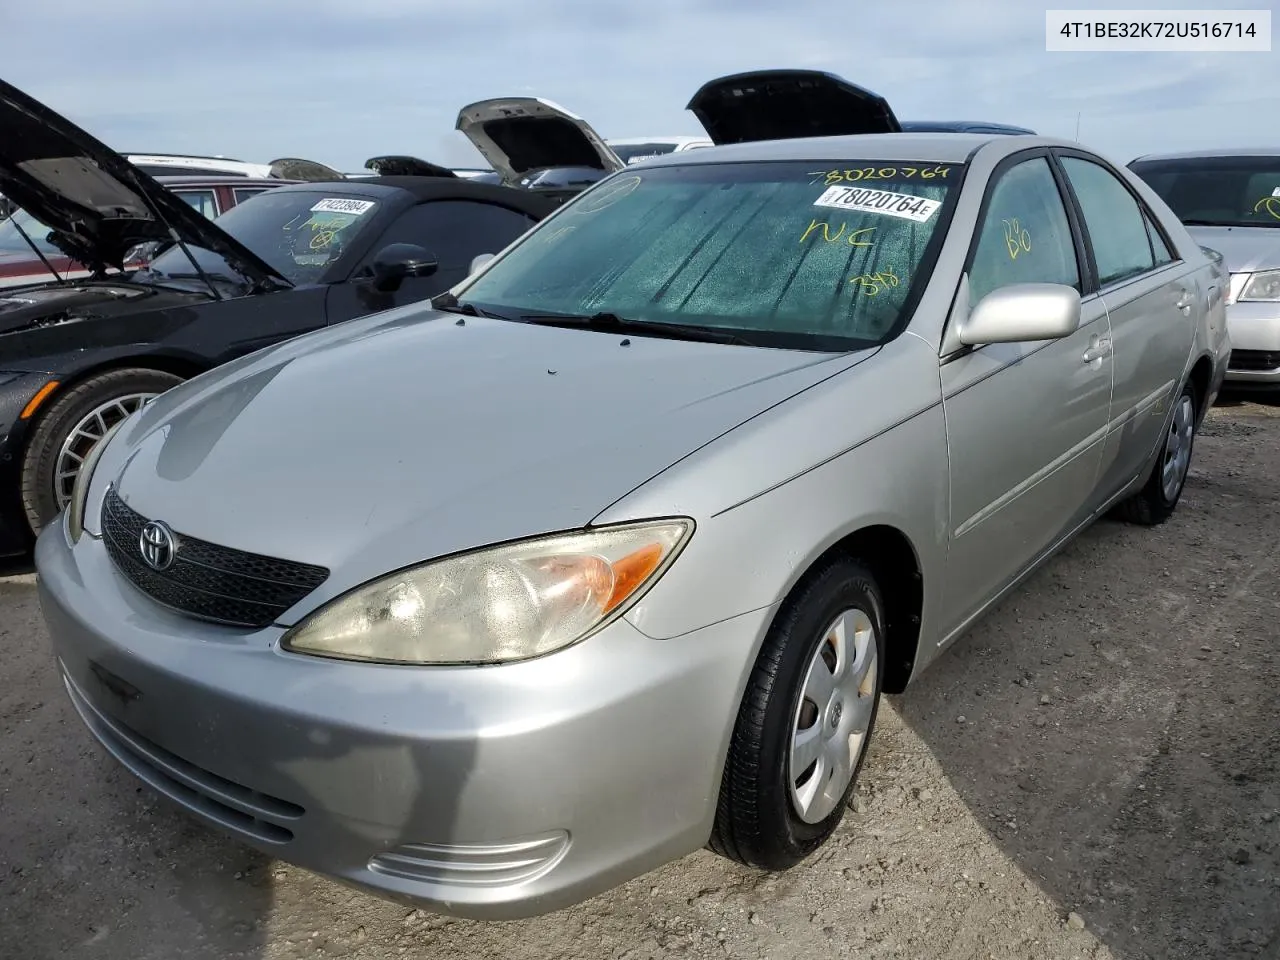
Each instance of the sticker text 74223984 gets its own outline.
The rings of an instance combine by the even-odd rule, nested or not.
[[[907,219],[922,223],[928,221],[940,206],[942,202],[909,194],[871,188],[844,186],[832,186],[823,192],[813,205],[853,211],[878,214]]]

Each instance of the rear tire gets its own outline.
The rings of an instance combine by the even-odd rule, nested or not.
[[[881,694],[884,658],[884,608],[881,592],[870,572],[853,558],[833,558],[812,571],[782,607],[768,633],[747,684],[726,760],[710,847],[718,854],[749,866],[777,871],[797,865],[824,844],[840,823],[871,738]]]
[[[21,476],[21,496],[31,531],[36,535],[62,511],[74,482],[77,461],[82,461],[104,433],[127,415],[159,394],[182,382],[182,377],[141,367],[109,371],[86,380],[63,393],[42,413],[27,445]]]
[[[1112,513],[1117,519],[1137,525],[1154,526],[1165,522],[1175,511],[1184,487],[1192,456],[1197,425],[1198,403],[1195,388],[1187,382],[1178,398],[1158,456],[1146,483],[1140,491],[1117,505]]]

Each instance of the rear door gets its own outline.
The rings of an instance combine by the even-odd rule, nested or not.
[[[1046,150],[1018,152],[998,166],[988,186],[957,309],[944,342],[941,375],[951,477],[950,545],[943,620],[951,631],[979,614],[992,597],[1093,513],[1112,387],[1112,362],[1104,346],[1110,338],[1105,306],[1092,287],[1081,240],[1065,191]],[[1060,340],[989,344],[972,349],[960,348],[954,337],[955,320],[989,293],[1006,286],[1032,281],[1071,285],[1082,293],[1079,330]]]
[[[1195,319],[1208,304],[1208,290],[1198,287],[1193,266],[1173,256],[1171,242],[1160,232],[1142,200],[1115,173],[1093,158],[1068,150],[1055,151],[1082,216],[1087,245],[1110,321],[1115,377],[1100,484],[1103,496],[1109,496],[1128,483],[1147,463],[1161,438],[1170,405],[1178,392],[1195,337]]]

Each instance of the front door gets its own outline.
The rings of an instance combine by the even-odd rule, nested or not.
[[[537,222],[533,217],[512,208],[489,202],[469,199],[442,199],[419,203],[403,212],[384,231],[352,273],[349,282],[332,285],[328,303],[328,322],[334,323],[428,299],[457,285],[469,274],[472,260],[482,253],[497,254]],[[362,277],[385,246],[393,243],[413,243],[434,255],[439,265],[436,272],[426,277],[406,279],[396,292],[377,291]]]
[[[944,615],[948,636],[968,623],[997,592],[1093,512],[1112,388],[1112,361],[1107,346],[1110,336],[1105,306],[1088,288],[1062,193],[1048,159],[1043,153],[1014,163],[994,177],[967,278],[971,306],[995,289],[1023,282],[1058,282],[1086,292],[1078,331],[1056,341],[991,344],[944,360],[941,373],[951,478],[950,540]]]

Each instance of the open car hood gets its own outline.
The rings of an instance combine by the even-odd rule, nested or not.
[[[110,267],[124,270],[124,255],[132,246],[149,241],[176,239],[214,251],[256,283],[271,278],[287,282],[273,268],[161,184],[95,138],[12,85],[0,80],[0,192],[51,229],[51,241],[71,258],[100,273]]]
[[[431,163],[413,156],[401,155],[389,155],[369,158],[363,166],[380,176],[417,176],[456,178],[459,176],[452,169]]]
[[[716,145],[770,140],[898,132],[902,128],[885,98],[829,72],[796,69],[756,71],[725,76],[705,83],[687,104]]]
[[[278,179],[312,182],[346,180],[345,175],[331,167],[316,161],[298,158],[280,158],[270,162],[270,177]]]
[[[586,121],[551,101],[539,98],[510,97],[479,101],[463,107],[458,114],[456,129],[466,135],[508,186],[519,186],[523,178],[532,171],[550,168],[571,167],[597,169],[607,174],[624,168],[625,164]]]

